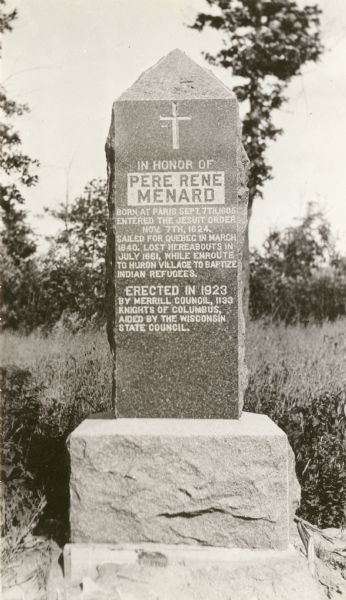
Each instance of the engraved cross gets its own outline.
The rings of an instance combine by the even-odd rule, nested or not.
[[[179,121],[188,121],[192,118],[187,116],[178,117],[177,102],[172,102],[172,117],[164,117],[160,116],[160,121],[172,121],[172,139],[173,149],[179,149]],[[163,127],[168,125],[162,125]]]

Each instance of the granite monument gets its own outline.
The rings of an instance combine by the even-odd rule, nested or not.
[[[304,562],[291,545],[293,516],[299,501],[299,488],[294,469],[294,457],[285,433],[266,416],[242,412],[246,372],[244,361],[244,320],[242,306],[242,257],[247,206],[246,171],[248,163],[241,144],[241,133],[236,98],[223,84],[176,49],[146,73],[115,102],[107,145],[109,181],[109,216],[107,259],[107,293],[108,333],[114,360],[114,418],[85,419],[70,436],[70,519],[71,543],[65,547],[65,571],[71,600],[79,597],[81,581],[85,598],[136,600],[253,600],[317,600],[318,594]]]
[[[242,255],[246,222],[247,196],[245,173],[247,162],[241,143],[237,102],[234,94],[211,74],[200,67],[179,50],[175,50],[146,72],[114,103],[110,130],[106,146],[109,176],[108,297],[108,334],[114,358],[114,405],[118,417],[211,418],[240,418],[245,378],[242,297]]]

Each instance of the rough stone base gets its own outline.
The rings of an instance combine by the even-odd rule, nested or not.
[[[298,499],[299,488],[295,477],[291,451],[285,434],[267,416],[244,413],[240,420],[136,419],[86,420],[70,436],[69,444],[71,461],[70,508],[71,542],[113,543],[141,543],[185,544],[243,548],[286,549],[289,543],[289,524]]]
[[[72,544],[65,547],[64,557],[67,600],[159,600],[320,600],[319,591],[308,570],[306,560],[291,547],[285,551],[212,548],[193,548],[189,546],[169,546],[152,544],[117,546],[78,544]]]

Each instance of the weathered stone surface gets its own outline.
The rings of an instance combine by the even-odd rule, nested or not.
[[[298,553],[291,548],[285,551],[259,551],[206,548],[196,549],[158,545],[138,545],[131,547],[107,547],[99,545],[91,545],[75,544],[66,548],[64,553],[65,569],[68,575],[67,580],[70,584],[82,584],[82,591],[70,597],[86,600],[104,600],[108,598],[126,600],[156,600],[161,597],[167,600],[266,600],[320,600],[319,591],[309,573],[306,562]]]
[[[72,433],[69,441],[71,462],[70,505],[71,538],[73,542],[100,542],[123,543],[154,542],[172,544],[182,543],[213,546],[286,549],[289,541],[289,505],[297,499],[289,497],[289,453],[286,435],[266,416],[244,413],[239,421],[229,420],[182,420],[150,419],[86,420]]]
[[[109,217],[107,255],[107,300],[108,334],[114,358],[114,404],[118,417],[208,418],[237,418],[241,415],[246,377],[244,353],[244,321],[242,305],[242,256],[247,218],[246,156],[242,147],[237,102],[234,94],[211,74],[196,64],[177,49],[142,75],[138,81],[114,103],[110,130],[106,147],[109,177]]]
[[[153,66],[144,72],[133,85],[120,96],[119,101],[139,101],[177,99],[209,99],[222,98],[226,99],[234,96],[230,89],[228,88],[209,70],[202,68],[192,60],[183,52],[179,49],[175,49],[166,56],[162,58]]]
[[[292,544],[297,534],[297,527],[294,521],[295,514],[299,507],[301,498],[301,488],[296,475],[295,466],[295,456],[293,450],[288,442],[288,470],[289,492],[290,503],[289,504],[290,537],[291,542]]]

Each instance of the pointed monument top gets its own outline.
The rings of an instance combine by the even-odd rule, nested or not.
[[[129,88],[119,97],[118,101],[182,99],[227,99],[236,97],[212,72],[201,67],[180,50],[175,49],[142,74],[133,85]]]

